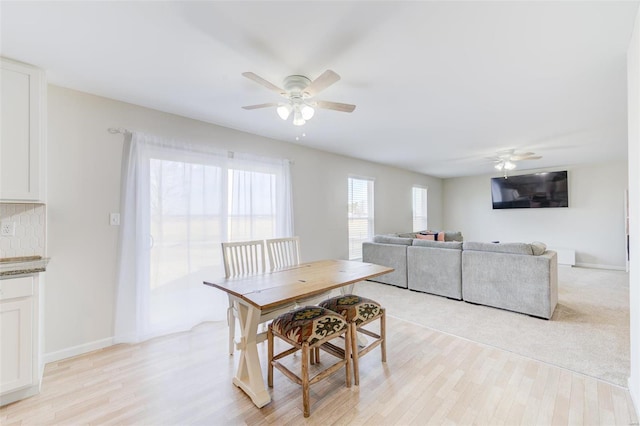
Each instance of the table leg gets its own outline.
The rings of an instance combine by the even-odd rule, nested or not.
[[[260,310],[248,305],[242,303],[236,302],[238,310],[239,321],[241,325],[241,339],[237,346],[240,351],[240,357],[236,375],[233,380],[234,385],[240,387],[251,399],[259,409],[269,403],[271,399],[264,382],[257,347],[257,330],[260,319]]]

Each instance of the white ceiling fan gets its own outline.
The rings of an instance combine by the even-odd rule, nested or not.
[[[275,107],[280,118],[287,120],[293,113],[293,124],[299,126],[304,125],[308,120],[312,118],[315,112],[315,108],[321,108],[344,112],[353,112],[356,106],[351,104],[340,103],[313,99],[318,93],[340,80],[340,76],[332,70],[328,70],[312,81],[307,77],[300,75],[292,75],[285,78],[283,82],[284,90],[252,72],[245,72],[242,75],[249,79],[254,81],[284,97],[287,101],[278,103],[268,103],[246,106],[241,107],[248,110],[271,107]]]
[[[514,170],[516,167],[516,162],[520,161],[529,160],[536,160],[543,157],[531,152],[518,153],[513,149],[498,151],[496,156],[487,158],[495,163],[494,167],[500,171],[504,171],[506,177],[507,171]]]

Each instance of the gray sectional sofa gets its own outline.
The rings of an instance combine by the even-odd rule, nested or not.
[[[496,307],[548,319],[552,316],[558,301],[557,262],[557,252],[547,250],[543,243],[508,243],[500,244],[476,242],[464,242],[462,253],[462,262],[463,300],[472,303]]]
[[[462,299],[462,290],[461,257],[463,243],[455,241],[443,242],[415,239],[412,245],[407,247],[407,287],[411,290],[425,292],[460,300]]]
[[[464,301],[509,310],[547,319],[551,318],[556,307],[558,295],[557,270],[557,255],[541,243],[501,243],[461,242],[462,236],[458,233],[449,233],[448,242],[445,233],[445,241],[433,241],[411,238],[412,234],[398,234],[403,236],[377,235],[374,240],[363,244],[363,261],[393,267],[395,272],[371,279],[378,282]]]

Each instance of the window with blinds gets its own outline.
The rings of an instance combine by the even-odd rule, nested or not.
[[[348,180],[348,223],[349,245],[349,260],[357,260],[362,258],[362,243],[373,238],[374,230],[374,181],[371,179],[350,177]]]
[[[413,186],[412,191],[413,209],[413,231],[416,232],[428,229],[427,222],[427,188],[419,186]]]

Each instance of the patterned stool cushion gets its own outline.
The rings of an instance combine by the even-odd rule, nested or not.
[[[380,304],[372,300],[352,294],[345,295],[339,296],[323,301],[318,305],[338,313],[346,318],[348,322],[353,322],[357,325],[378,315],[383,307]]]
[[[272,326],[274,331],[286,337],[292,341],[301,344],[305,342],[312,344],[333,334],[338,333],[346,329],[348,325],[344,318],[335,312],[318,306],[306,306],[281,315],[272,321]]]

